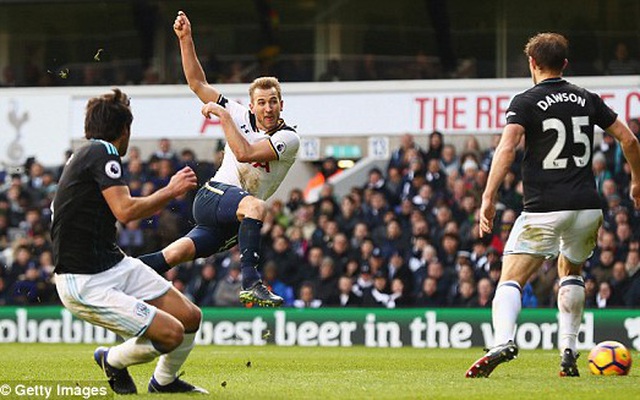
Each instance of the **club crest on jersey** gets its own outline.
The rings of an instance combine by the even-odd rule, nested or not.
[[[107,162],[105,166],[105,172],[107,176],[113,179],[117,179],[121,177],[122,173],[121,167],[119,163],[114,160],[110,160],[112,161]]]
[[[276,142],[274,146],[277,152],[281,154],[285,152],[286,148],[286,144],[283,142]]]
[[[135,307],[135,312],[139,317],[146,318],[150,314],[150,310],[148,306],[146,304],[142,303],[137,303]]]

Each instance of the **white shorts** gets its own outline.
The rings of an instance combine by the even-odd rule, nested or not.
[[[591,256],[596,245],[598,231],[603,221],[602,211],[598,209],[590,209],[586,210],[572,210],[538,213],[522,212],[515,222],[504,249],[504,254],[526,254],[539,255],[548,259],[557,257],[559,252],[573,264],[581,264]]]
[[[171,284],[151,268],[138,259],[130,257],[126,257],[113,267],[98,274],[76,274],[64,273],[55,275],[55,280],[58,293],[64,306],[76,316],[91,323],[108,329],[125,338],[142,335],[151,323],[157,311],[156,307],[144,302],[162,296],[171,288]]]

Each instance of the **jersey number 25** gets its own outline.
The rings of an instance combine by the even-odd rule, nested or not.
[[[554,118],[550,118],[543,121],[543,131],[545,132],[553,130],[557,132],[557,136],[556,141],[543,161],[543,169],[565,169],[567,166],[568,158],[559,158],[567,140],[567,134],[565,125],[560,119]],[[583,127],[589,126],[589,116],[580,116],[578,117],[572,117],[572,124],[573,142],[583,144],[585,148],[584,154],[578,156],[574,155],[573,159],[577,167],[585,167],[590,159],[591,153],[591,144],[588,135],[581,131]]]

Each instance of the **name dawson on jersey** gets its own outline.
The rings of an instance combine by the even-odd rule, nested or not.
[[[584,107],[586,103],[586,99],[574,93],[561,92],[563,93],[555,93],[545,96],[545,98],[540,100],[536,103],[539,108],[545,111],[552,105],[556,103],[567,102],[572,102]]]

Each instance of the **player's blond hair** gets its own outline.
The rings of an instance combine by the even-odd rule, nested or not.
[[[253,101],[253,95],[256,89],[268,89],[275,88],[276,90],[278,99],[280,100],[282,99],[280,83],[276,77],[270,77],[261,77],[257,78],[253,81],[249,87],[249,93],[251,101]]]
[[[557,73],[563,71],[568,54],[568,48],[569,42],[562,34],[547,32],[538,34],[529,39],[524,49],[524,53],[529,57],[533,58],[538,66],[543,69],[547,69]]]

